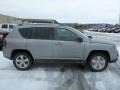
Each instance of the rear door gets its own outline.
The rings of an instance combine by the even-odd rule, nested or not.
[[[28,29],[26,34],[25,34],[28,38],[26,40],[26,46],[27,48],[32,54],[35,59],[52,59],[53,57],[53,36],[54,32],[52,28],[42,27],[34,27],[32,28],[26,28]]]

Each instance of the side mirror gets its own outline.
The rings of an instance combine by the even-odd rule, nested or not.
[[[89,39],[90,37],[90,39],[94,37],[90,36],[88,36]]]
[[[78,38],[76,39],[80,42],[83,42],[83,39],[82,38]]]

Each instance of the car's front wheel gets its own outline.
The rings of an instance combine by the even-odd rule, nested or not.
[[[102,71],[106,69],[108,65],[108,57],[105,55],[101,53],[95,53],[97,54],[92,54],[88,60],[88,66],[91,71],[98,72]]]
[[[33,61],[29,54],[23,52],[19,52],[21,53],[18,53],[14,56],[13,61],[14,66],[18,69],[21,70],[27,70],[31,68],[33,63]]]

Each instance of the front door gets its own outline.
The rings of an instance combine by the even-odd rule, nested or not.
[[[55,29],[55,33],[56,31],[55,36],[56,40],[54,42],[55,48],[54,46],[55,52],[55,58],[60,59],[80,59],[78,60],[82,59],[82,58],[84,54],[84,43],[83,42],[79,42],[78,40],[78,36],[80,39],[80,37],[71,31],[63,28],[57,28],[59,29]]]

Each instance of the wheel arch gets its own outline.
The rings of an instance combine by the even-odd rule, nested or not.
[[[13,50],[10,56],[11,61],[15,55],[20,52],[23,52],[29,54],[27,55],[31,55],[30,56],[34,61],[34,59],[30,51],[23,49],[17,49]]]
[[[108,57],[108,61],[110,62],[110,55],[108,51],[102,50],[94,50],[90,52],[87,58],[87,63],[91,55],[98,53],[101,53]]]

